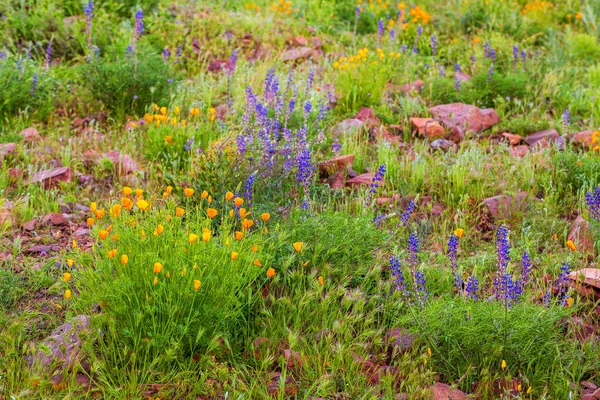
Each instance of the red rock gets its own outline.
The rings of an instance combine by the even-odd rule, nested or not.
[[[454,73],[454,78],[462,82],[467,82],[471,80],[471,76],[461,71]]]
[[[397,202],[401,200],[402,198],[399,194],[395,194],[391,197],[386,197],[378,198],[376,199],[376,203],[380,206],[397,203]]]
[[[6,157],[15,153],[18,146],[14,143],[3,143],[5,144],[0,144],[0,162]]]
[[[481,109],[475,106],[462,103],[450,103],[452,104],[440,105],[430,108],[430,112],[435,119],[439,120],[448,128],[457,130],[462,138],[467,130],[478,133],[491,127],[499,122],[499,117],[494,109]]]
[[[25,142],[36,142],[42,139],[38,131],[33,127],[29,127],[20,132],[19,131],[19,135],[23,136]]]
[[[342,135],[344,134],[357,132],[363,128],[365,124],[362,120],[354,119],[347,119],[340,122],[332,129],[332,134],[336,136]]]
[[[283,61],[293,61],[310,57],[313,53],[313,49],[309,47],[299,47],[301,48],[287,50],[281,55],[280,59]]]
[[[452,389],[449,385],[438,382],[430,387],[429,389],[433,395],[433,400],[466,400],[467,398],[466,394],[461,391],[457,389]]]
[[[210,61],[207,68],[209,73],[210,72],[217,73],[221,72],[225,69],[227,65],[227,61],[225,60],[213,60],[211,61]]]
[[[290,42],[290,44],[301,47],[307,47],[308,45],[308,39],[307,39],[303,36],[299,35],[297,36],[288,42]]]
[[[514,146],[518,145],[522,141],[522,137],[519,135],[513,134],[506,132],[505,132],[501,134],[504,137],[508,140],[510,144]]]
[[[21,168],[15,167],[16,168],[11,168],[8,172],[8,177],[10,182],[15,182],[23,178],[23,172]]]
[[[68,167],[60,167],[51,170],[47,170],[41,171],[36,173],[30,178],[29,183],[41,183],[45,189],[58,186],[58,182],[68,182],[72,181],[73,175],[73,171]]]
[[[328,185],[329,183],[331,189],[343,189],[345,186],[345,174],[342,172],[336,172],[335,174],[328,179]]]
[[[375,114],[372,108],[367,107],[363,107],[354,117],[354,119],[364,122],[370,128],[377,127],[381,126],[381,122],[379,118]]]
[[[55,252],[59,251],[59,246],[57,245],[37,245],[24,250],[24,253],[29,255],[34,254],[38,254],[42,255],[42,253],[43,253],[47,254],[51,252]]]
[[[456,145],[453,141],[452,141],[444,139],[437,139],[430,143],[430,147],[435,150],[440,150],[447,151],[457,146]]]
[[[41,223],[43,225],[50,225],[57,226],[64,225],[66,221],[65,217],[61,214],[53,213],[55,214],[48,214],[43,217],[42,216]]]
[[[110,159],[114,163],[117,168],[117,173],[120,175],[127,175],[131,173],[139,171],[140,167],[138,163],[133,160],[130,156],[126,154],[122,154],[117,151],[110,151],[103,154],[105,157]]]
[[[569,135],[570,140],[574,143],[574,144],[586,147],[590,147],[594,144],[592,144],[594,131],[590,130],[588,130]]]
[[[326,177],[331,175],[335,172],[343,171],[349,166],[351,167],[354,161],[355,155],[342,155],[333,158],[329,160],[318,163],[319,176]]]
[[[221,121],[224,121],[226,116],[229,112],[229,108],[227,104],[219,104],[215,109],[215,118]]]
[[[4,226],[6,224],[10,226],[11,224],[12,226],[12,218],[10,210],[6,208],[2,207],[1,209],[0,207],[0,227]]]
[[[311,37],[310,39],[311,45],[313,48],[318,49],[322,47],[322,40],[318,37]]]
[[[439,138],[443,138],[445,135],[445,131],[443,127],[436,121],[430,118],[410,118],[411,124],[415,127],[419,134],[424,135],[427,139],[432,140]]]
[[[594,253],[594,239],[589,229],[589,224],[580,214],[574,221],[571,228],[566,240],[572,240],[576,246],[579,251],[586,253]]]
[[[569,319],[568,323],[571,328],[580,342],[583,342],[589,339],[595,339],[597,336],[597,328],[591,325],[586,322],[581,318],[576,316],[574,316]]]
[[[600,300],[600,269],[594,268],[585,268],[580,270],[571,272],[567,277],[572,282],[571,286],[584,297],[593,297]]]
[[[356,188],[362,185],[371,185],[374,174],[370,173],[365,173],[357,176],[346,181],[346,186],[353,188]]]
[[[101,157],[101,155],[95,150],[93,149],[89,149],[84,152],[82,156],[83,160],[86,164],[89,164],[97,162]]]
[[[35,230],[36,226],[38,221],[35,219],[33,219],[22,224],[21,226],[24,230],[28,231],[32,231]]]
[[[520,146],[515,146],[510,148],[510,152],[512,156],[521,157],[519,158],[525,157],[528,153],[530,148],[526,145],[518,145]]]
[[[293,371],[301,369],[303,364],[303,358],[300,352],[294,351],[290,349],[284,349],[281,353],[286,362],[288,369]]]
[[[540,141],[544,140],[548,143],[556,143],[560,144],[562,138],[560,136],[556,129],[550,129],[534,133],[524,138],[525,142],[530,146],[533,146],[539,143]]]
[[[516,212],[523,212],[527,207],[527,202],[528,192],[520,192],[514,199],[509,195],[500,195],[485,199],[484,201],[490,213],[494,219],[507,219]]]
[[[421,92],[425,84],[422,80],[415,80],[414,82],[410,83],[403,84],[401,88],[401,91],[407,94],[409,94],[414,91],[415,92]]]

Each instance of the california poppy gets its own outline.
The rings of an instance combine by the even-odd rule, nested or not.
[[[71,278],[71,274],[67,272],[66,271],[63,275],[63,278],[65,282],[69,282]]]
[[[163,265],[161,263],[157,262],[154,264],[153,270],[155,274],[157,274],[161,272],[163,268]]]
[[[185,196],[187,197],[191,197],[194,193],[194,189],[190,188],[185,188],[184,191]]]
[[[225,196],[226,200],[226,201],[230,201],[234,196],[235,195],[231,192],[227,192]]]
[[[67,299],[68,300],[71,296],[71,290],[67,289],[67,291],[66,289],[64,295],[65,299]]]
[[[301,250],[303,246],[303,242],[294,242],[293,245],[293,247],[298,254]]]
[[[262,265],[259,259],[255,259],[253,262],[253,265],[261,267],[259,266],[263,266]]]
[[[87,218],[87,222],[86,220],[88,227],[89,227],[93,226],[94,222],[95,222],[93,218],[89,217],[91,218]]]
[[[150,204],[146,201],[142,199],[141,199],[136,202],[136,205],[140,210],[145,211],[149,209]]]
[[[576,247],[573,241],[572,240],[568,240],[566,243],[567,247],[572,251],[575,251],[576,249]]]
[[[204,199],[208,197],[208,193],[205,189],[201,194],[201,198]]]
[[[216,209],[212,208],[208,208],[207,211],[207,216],[212,219],[213,218],[218,214],[218,211]]]
[[[196,290],[196,291],[200,289],[201,285],[201,281],[199,280],[194,280],[194,290]]]
[[[240,207],[244,202],[243,198],[237,197],[234,199],[234,203],[236,207]]]
[[[185,214],[185,210],[184,209],[180,207],[176,207],[175,213],[177,217],[180,217],[184,215]]]
[[[91,202],[90,205],[90,212],[94,213],[96,211],[97,207],[97,203],[95,202]]]
[[[236,231],[235,233],[235,237],[237,240],[241,240],[242,239],[244,234],[243,233],[243,232]]]
[[[274,269],[273,268],[269,268],[266,273],[266,275],[268,278],[272,278],[275,274],[276,273]]]
[[[125,186],[127,187],[123,187],[122,192],[124,196],[128,196],[132,194],[133,190],[132,188]]]
[[[73,267],[74,263],[74,260],[72,259],[67,259],[67,264],[69,267]]]
[[[464,231],[464,229],[460,228],[459,228],[455,230],[454,233],[458,238],[462,238]]]
[[[108,251],[108,258],[112,258],[116,256],[117,252],[117,250],[115,249]]]
[[[101,230],[100,229],[99,234],[100,239],[104,240],[105,239],[108,237],[109,232],[105,230]]]
[[[128,264],[128,256],[124,254],[121,257],[121,264],[124,265]]]
[[[268,213],[263,213],[262,215],[261,213],[261,218],[263,222],[267,222],[270,218],[270,214]]]
[[[193,233],[191,233],[190,235],[189,233],[189,238],[188,240],[190,244],[192,244],[198,239],[198,235],[197,235]]]

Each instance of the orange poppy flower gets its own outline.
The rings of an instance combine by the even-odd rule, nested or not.
[[[226,201],[230,201],[234,196],[235,195],[231,192],[227,192],[225,196],[226,200]]]
[[[236,207],[240,207],[244,202],[243,198],[237,197],[234,199],[234,203]]]
[[[294,248],[297,253],[299,253],[301,250],[303,246],[303,242],[294,242],[293,245]]]
[[[244,219],[242,222],[242,227],[244,230],[248,230],[250,228],[254,225],[254,221],[250,219]]]
[[[185,196],[187,197],[191,197],[194,193],[194,189],[190,188],[185,188],[184,191]]]
[[[121,257],[121,264],[124,265],[128,264],[128,256],[124,254]]]
[[[259,267],[262,266],[262,265],[259,259],[255,259],[253,262],[253,266],[254,265]]]
[[[573,241],[572,240],[568,240],[566,243],[567,247],[572,251],[575,251],[576,249],[576,247]]]
[[[236,231],[235,233],[235,237],[237,240],[241,240],[242,239],[244,235],[243,232]]]
[[[204,199],[208,197],[208,193],[205,189],[201,194],[201,199]]]
[[[175,214],[178,217],[180,217],[184,215],[185,214],[185,210],[184,209],[180,207],[176,207]]]
[[[132,194],[133,190],[132,188],[125,186],[127,187],[123,187],[122,192],[124,196],[128,196]]]
[[[273,268],[269,268],[266,273],[266,275],[268,278],[272,278],[276,273],[274,269]]]
[[[117,250],[115,249],[108,251],[108,258],[112,258],[116,256],[117,252]]]
[[[163,265],[161,263],[157,262],[155,264],[154,262],[153,270],[155,274],[159,274],[163,269]]]
[[[231,260],[236,260],[238,258],[239,254],[238,252],[233,251],[231,254]]]
[[[194,290],[196,290],[196,291],[200,289],[201,285],[201,281],[199,280],[194,280]]]
[[[131,210],[133,206],[133,202],[131,199],[127,198],[122,198],[121,201],[122,206],[129,211]]]
[[[207,211],[207,216],[212,219],[213,218],[218,214],[218,211],[216,209],[212,208],[208,208]]]
[[[262,215],[261,213],[261,218],[263,222],[267,222],[270,218],[270,214],[268,213],[263,213]]]
[[[190,235],[189,233],[189,238],[188,240],[190,244],[192,244],[198,239],[198,235],[191,233]]]
[[[89,217],[91,218],[87,218],[87,222],[86,220],[88,227],[89,227],[93,226],[94,222],[95,222],[93,218]]]

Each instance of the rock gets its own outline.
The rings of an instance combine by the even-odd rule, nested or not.
[[[502,133],[502,136],[506,138],[512,146],[515,146],[521,143],[522,139],[523,138],[519,135],[513,134],[507,132],[503,132],[505,133]]]
[[[43,217],[42,216],[41,223],[43,225],[49,225],[58,226],[63,225],[67,222],[65,218],[62,214],[58,214],[54,213],[56,214],[48,214]]]
[[[36,226],[38,222],[37,219],[33,219],[31,220],[26,222],[21,225],[22,228],[27,231],[31,231],[35,230]]]
[[[21,168],[16,167],[14,168],[9,169],[8,174],[9,182],[14,183],[23,178],[23,172]]]
[[[227,66],[228,62],[225,60],[211,60],[207,66],[208,72],[217,73],[218,73],[224,70]]]
[[[364,127],[365,123],[360,120],[352,118],[353,119],[347,119],[340,122],[332,129],[332,133],[336,136],[356,132],[360,130]]]
[[[445,130],[440,124],[439,122],[429,118],[410,118],[410,121],[413,126],[417,130],[419,134],[424,135],[427,139],[432,140],[439,138],[444,138],[445,134]]]
[[[519,145],[510,148],[510,153],[512,156],[519,157],[521,158],[526,156],[527,155],[529,151],[529,147],[526,145]]]
[[[581,318],[576,316],[572,316],[568,322],[569,327],[574,331],[575,335],[580,342],[584,342],[590,339],[597,339],[597,328],[591,325],[586,322]]]
[[[568,235],[567,240],[572,240],[576,246],[579,251],[586,253],[594,253],[594,239],[589,229],[589,224],[580,214],[575,220],[572,225],[571,229]]]
[[[3,143],[5,144],[0,144],[0,162],[6,157],[15,153],[18,146],[14,143]]]
[[[567,277],[571,282],[571,285],[578,293],[584,297],[594,297],[596,300],[600,298],[600,269],[594,268],[585,268],[580,270],[571,272]]]
[[[407,94],[409,94],[414,91],[415,92],[421,92],[425,84],[422,80],[415,80],[414,82],[410,83],[403,84],[401,88],[401,91]]]
[[[301,48],[291,49],[286,51],[280,56],[281,61],[293,61],[310,57],[313,53],[313,49],[310,47],[299,47]]]
[[[140,170],[139,164],[133,160],[130,156],[126,154],[122,154],[117,151],[110,151],[102,154],[113,162],[117,168],[117,174],[122,176],[137,172]]]
[[[311,46],[315,49],[320,49],[322,46],[322,40],[318,37],[312,37],[310,38]]]
[[[454,79],[458,80],[461,82],[467,82],[471,80],[471,76],[461,71],[457,72],[455,72],[454,77]]]
[[[331,189],[343,189],[345,186],[345,174],[342,172],[336,172],[334,175],[329,178],[327,182],[330,186]]]
[[[495,219],[507,219],[512,216],[516,212],[521,212],[525,211],[528,205],[527,201],[528,193],[526,192],[520,192],[514,199],[509,195],[500,195],[485,199],[484,201],[491,215]]]
[[[40,256],[47,255],[52,252],[56,252],[60,249],[58,245],[37,245],[29,248],[25,250],[24,251],[25,254],[30,255],[36,254]]]
[[[215,109],[215,118],[219,120],[224,122],[225,118],[229,112],[229,106],[226,104],[219,104]]]
[[[33,127],[29,127],[20,132],[19,131],[19,135],[23,136],[25,142],[29,142],[30,143],[39,141],[42,139],[38,131]]]
[[[37,346],[33,354],[27,358],[29,368],[40,373],[46,373],[53,376],[62,375],[63,372],[81,364],[84,370],[89,370],[90,367],[81,350],[83,345],[82,337],[91,333],[89,325],[90,317],[83,315],[78,315],[71,319],[71,321],[58,327],[52,332],[50,336]]]
[[[286,362],[287,368],[292,371],[296,371],[302,368],[303,362],[303,358],[300,352],[294,351],[290,349],[283,349],[281,354]]]
[[[544,140],[548,143],[556,143],[560,145],[561,137],[556,129],[550,129],[534,133],[524,138],[525,142],[530,146],[533,146]]]
[[[329,160],[318,163],[319,176],[325,178],[337,172],[343,171],[349,166],[351,167],[354,161],[355,155],[342,155],[333,158]]]
[[[346,181],[346,186],[353,188],[356,188],[363,185],[371,185],[374,174],[370,173],[365,173],[357,176]]]
[[[429,389],[433,395],[432,400],[466,400],[467,398],[466,394],[461,391],[457,389],[452,389],[449,385],[438,382],[430,387]]]
[[[592,144],[594,131],[590,130],[586,130],[588,131],[584,131],[569,135],[569,140],[570,138],[571,142],[577,145],[585,147],[591,147],[594,145]]]
[[[447,151],[455,147],[457,145],[452,141],[444,139],[437,139],[430,143],[430,147],[435,150],[440,150]]]
[[[304,47],[308,46],[308,39],[304,38],[306,37],[300,35],[288,40],[288,44],[292,45],[293,46]]]
[[[478,133],[491,127],[499,122],[499,117],[494,109],[481,109],[475,106],[462,103],[450,103],[452,104],[440,105],[430,108],[430,112],[435,119],[439,120],[448,128],[452,130],[456,130],[462,139],[467,130]]]
[[[92,149],[88,149],[83,153],[82,157],[84,162],[88,165],[90,165],[97,162],[101,159],[101,156],[96,150]]]
[[[377,128],[381,126],[381,122],[379,118],[375,114],[372,108],[368,107],[363,107],[354,117],[354,119],[364,122],[370,128]]]
[[[41,183],[45,189],[47,189],[58,186],[58,182],[68,182],[72,181],[73,175],[73,171],[68,167],[60,167],[50,170],[46,170],[37,172],[30,178],[29,183],[32,184],[37,183]]]

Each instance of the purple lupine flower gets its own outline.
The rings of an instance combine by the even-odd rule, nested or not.
[[[385,214],[381,214],[381,215],[376,216],[372,221],[378,229],[379,226],[380,227],[382,220],[386,218],[386,216]]]
[[[32,79],[30,93],[32,96],[35,95],[36,89],[37,91],[38,77],[37,73],[32,76]]]
[[[244,197],[247,201],[249,207],[252,207],[253,193],[253,188],[256,176],[256,173],[252,173],[254,174],[249,175],[244,184]]]
[[[316,72],[314,68],[312,68],[309,72],[307,77],[306,86],[306,90],[305,92],[307,96],[312,88],[312,87],[314,83],[315,72]]]
[[[517,301],[517,297],[519,294],[519,289],[520,285],[512,279],[512,274],[505,273],[500,279],[499,288],[499,294],[498,299],[502,301],[505,307],[511,308],[513,304]]]
[[[417,233],[413,232],[409,238],[408,246],[409,256],[408,255],[411,272],[413,279],[416,272],[418,264],[418,256],[417,258],[418,251],[418,247],[419,241]]]
[[[384,33],[384,24],[382,19],[379,19],[378,24],[378,41],[379,47],[381,47],[381,43],[382,37]]]
[[[396,226],[398,227],[401,225],[405,227],[406,227],[408,222],[412,216],[414,212],[415,208],[415,204],[414,200],[411,200],[408,204],[400,219],[400,223]]]
[[[471,63],[471,67],[474,68],[476,63],[476,57],[477,56],[473,55],[470,57]]]
[[[448,243],[447,248],[447,255],[450,261],[450,264],[455,283],[455,287],[460,291],[462,287],[463,283],[462,277],[458,274],[457,267],[457,251],[459,240],[458,236],[452,235]]]
[[[237,151],[239,155],[243,158],[246,155],[247,147],[246,137],[243,133],[238,135],[236,139]]]
[[[429,292],[427,290],[426,285],[425,274],[420,270],[415,273],[415,282],[417,298],[422,307],[428,299]]]
[[[231,76],[234,74],[236,66],[238,55],[238,49],[234,49],[227,64],[227,71],[229,76]]]
[[[170,58],[171,54],[170,49],[169,51],[168,47],[165,47],[163,50],[162,54],[163,60],[167,61]]]
[[[176,56],[178,59],[182,57],[182,45],[178,45],[176,49]],[[177,61],[175,62],[180,62],[178,61]]]
[[[543,305],[547,307],[545,308],[550,308],[551,302],[551,294],[549,290],[547,290],[544,295],[543,298]]]
[[[408,49],[408,46],[406,45],[401,45],[400,49],[402,54],[403,53]]]
[[[131,44],[127,46],[125,52],[125,56],[127,60],[129,57],[133,52],[133,48]]]
[[[497,299],[499,299],[506,296],[506,288],[502,286],[502,280],[506,279],[505,277],[508,263],[510,260],[509,254],[510,246],[508,239],[508,229],[504,226],[500,226],[496,234],[497,264],[497,269],[494,281],[495,294]]]
[[[94,4],[93,0],[91,0],[84,5],[83,9],[86,21],[87,32],[88,50],[88,60],[94,55],[92,40],[92,23],[94,12]]]
[[[434,32],[431,38],[431,45],[433,57],[435,60],[437,53],[437,36],[435,32]]]
[[[521,58],[523,65],[523,71],[526,71],[526,65],[527,57],[526,52],[527,51],[523,50],[521,52]]]
[[[524,285],[528,283],[531,271],[531,267],[532,265],[530,257],[527,251],[525,251],[522,257],[521,264],[521,271],[522,281]]]
[[[564,112],[562,116],[562,121],[564,126],[568,126],[570,123],[571,116],[570,115],[570,110],[567,108]]]
[[[338,156],[341,150],[341,144],[339,140],[339,138],[335,137],[332,146],[332,151],[335,156]]]
[[[357,33],[357,28],[361,10],[360,6],[356,6],[355,11],[355,19],[354,31],[353,33],[355,37]]]
[[[586,193],[586,203],[590,213],[591,218],[600,223],[600,187],[596,187],[593,191]]]
[[[45,64],[48,69],[50,66],[52,54],[53,52],[52,41],[50,41],[47,46],[46,48],[45,55]]]
[[[493,61],[490,65],[488,72],[488,76],[487,80],[490,81],[492,80],[494,72],[494,64]]]
[[[138,39],[143,34],[144,28],[144,24],[143,19],[144,15],[143,10],[142,11],[141,9],[136,12],[135,17],[135,33]]]
[[[243,123],[246,128],[255,112],[257,101],[256,96],[254,95],[251,87],[247,85],[246,92],[246,107],[245,112],[243,116]]]
[[[516,70],[517,64],[519,60],[519,50],[518,45],[515,44],[513,47],[513,69]]]
[[[439,70],[439,74],[440,78],[444,78],[445,76],[445,67],[442,65],[441,65]]]
[[[570,272],[570,265],[564,261],[560,269],[560,273],[557,280],[557,285],[559,289],[559,293],[561,296],[561,302],[563,305],[567,305],[567,292],[569,287],[568,280],[568,276]]]
[[[310,113],[312,108],[312,104],[310,101],[306,101],[305,105],[304,106],[304,116],[305,120],[307,119]]]
[[[264,82],[265,87],[264,91],[263,96],[264,101],[267,102],[268,101],[271,90],[271,86],[274,78],[275,78],[275,70],[274,68],[270,68],[267,72],[265,78],[265,84]]]
[[[486,41],[484,45],[484,56],[485,58],[489,58],[489,54],[491,47],[488,41]]]
[[[194,143],[194,138],[193,136],[189,138],[184,145],[184,149],[187,151],[191,151],[192,147]]]
[[[423,31],[423,29],[421,25],[419,25],[417,29],[417,36],[414,43],[413,49],[413,53],[418,54],[418,48],[417,46]]]
[[[478,279],[474,276],[469,276],[466,286],[467,297],[471,299],[476,300],[478,299],[478,295],[479,283]]]
[[[407,294],[406,288],[406,284],[401,267],[401,264],[399,260],[396,256],[391,256],[389,261],[391,273],[393,278],[394,286],[394,290],[402,292],[403,294]]]
[[[372,178],[372,179],[369,190],[367,194],[367,197],[365,201],[365,205],[369,205],[371,201],[372,197],[376,192],[378,187],[379,187],[379,182],[383,181],[384,175],[386,171],[386,165],[382,164]]]
[[[391,28],[393,29],[390,29],[389,36],[390,34],[390,39],[393,39],[391,40],[395,39],[395,29]]]
[[[6,61],[7,55],[5,51],[0,51],[0,60],[4,61],[5,59]]]
[[[314,169],[310,159],[311,155],[309,148],[305,147],[298,154],[296,163],[297,165],[296,181],[306,188],[310,182],[310,178]]]
[[[458,61],[455,65],[455,87],[457,91],[460,91],[461,85],[460,75],[461,69],[460,64]]]

